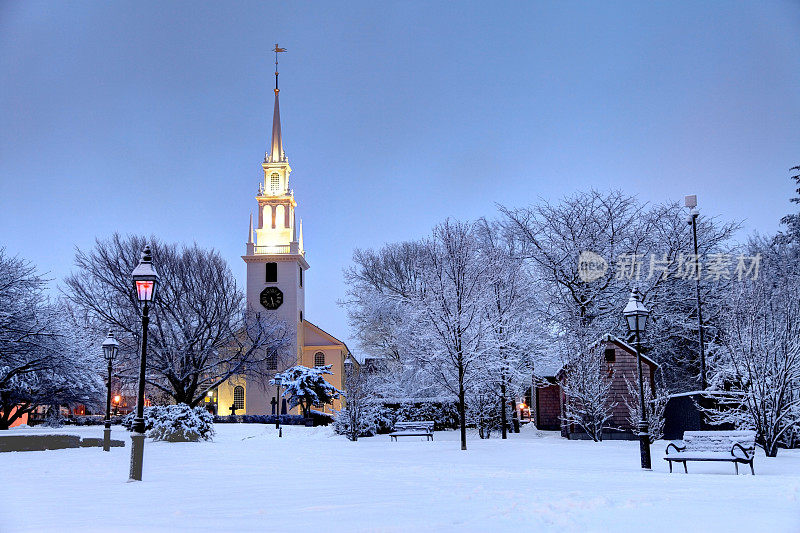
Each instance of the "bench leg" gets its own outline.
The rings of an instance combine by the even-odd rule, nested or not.
[[[688,474],[687,463],[686,461],[683,461],[683,464],[685,472],[686,473]]]
[[[737,475],[739,474],[738,467],[738,462],[734,461],[735,468],[736,474]]]
[[[753,461],[751,460],[749,464],[751,469],[751,474],[754,475],[754,470]]]
[[[672,461],[668,461],[669,466],[669,470],[671,474],[673,472],[673,468]]]

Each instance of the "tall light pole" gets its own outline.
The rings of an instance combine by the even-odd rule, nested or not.
[[[119,344],[114,335],[110,329],[107,337],[102,344],[103,355],[108,364],[107,398],[103,446],[103,451],[110,451],[110,446],[111,424],[110,418],[111,406],[111,390],[112,368],[112,363],[117,354]]]
[[[650,312],[643,304],[638,288],[634,287],[632,291],[628,302],[623,312],[630,332],[634,332],[636,341],[635,345],[637,358],[638,376],[641,417],[638,427],[640,446],[641,468],[651,470],[651,462],[649,432],[646,404],[644,393],[640,335],[645,328]]]
[[[280,388],[282,383],[282,379],[279,373],[274,378],[274,382],[276,386],[276,428],[278,431],[278,437],[282,437],[282,429],[280,424],[281,408]]]
[[[132,273],[132,277],[136,291],[138,301],[143,303],[142,318],[142,338],[136,414],[131,435],[132,443],[129,481],[135,480],[140,481],[142,477],[144,441],[145,437],[144,406],[146,357],[147,349],[147,338],[149,319],[149,303],[153,300],[158,282],[158,275],[152,264],[152,254],[149,246],[145,246],[142,252],[140,261]]]
[[[703,325],[702,314],[700,288],[700,279],[701,275],[700,268],[698,248],[697,229],[697,219],[699,215],[697,208],[697,199],[696,195],[685,196],[685,206],[691,210],[686,222],[692,226],[695,263],[696,297],[697,309],[699,342],[700,366],[701,390],[707,390],[706,368]]]

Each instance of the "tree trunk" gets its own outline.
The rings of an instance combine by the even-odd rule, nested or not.
[[[501,385],[501,413],[502,439],[507,439],[507,430],[506,397],[506,385],[504,380],[504,376],[500,376],[503,381]]]
[[[463,361],[459,356],[458,364],[459,386],[459,404],[458,408],[459,410],[460,428],[461,450],[467,450],[466,427],[465,402],[464,373]]]
[[[768,457],[777,457],[778,447],[776,442],[774,442],[768,445],[766,444],[764,445],[765,455]]]

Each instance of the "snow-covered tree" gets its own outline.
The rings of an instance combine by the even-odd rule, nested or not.
[[[47,283],[28,262],[6,254],[4,248],[0,250],[0,429],[6,429],[19,418],[40,406],[54,406],[83,404],[92,406],[102,398],[103,384],[100,376],[99,357],[95,357],[98,349],[81,330],[70,327],[68,309],[59,302],[50,301],[43,293]]]
[[[145,244],[150,244],[160,279],[151,311],[148,341],[147,385],[153,395],[163,394],[175,402],[195,406],[213,389],[235,374],[243,374],[266,383],[273,373],[274,361],[285,359],[293,332],[286,324],[257,311],[245,308],[245,301],[226,262],[216,251],[163,243],[154,238],[114,234],[109,240],[97,240],[93,250],[76,254],[77,271],[66,278],[66,295],[99,336],[112,326],[121,345],[116,366],[122,381],[136,382],[138,375],[141,311],[130,276]]]
[[[466,396],[473,370],[484,349],[482,342],[487,326],[485,303],[489,284],[489,265],[482,260],[474,224],[448,220],[434,228],[431,236],[418,242],[390,245],[378,252],[357,251],[355,255],[356,267],[347,272],[350,286],[348,307],[350,319],[360,333],[360,344],[367,352],[376,351],[399,364],[386,366],[394,371],[398,390],[420,396],[452,395],[458,399],[461,430],[461,447],[466,450]],[[389,323],[375,333],[364,331],[378,322],[380,316],[390,317]]]
[[[661,439],[663,435],[665,421],[664,412],[669,399],[670,392],[660,372],[655,375],[655,391],[651,390],[649,380],[644,380],[643,386],[647,416],[649,438],[651,443]],[[630,380],[625,378],[628,395],[622,398],[628,413],[628,421],[632,428],[637,428],[642,419],[639,397],[639,388],[637,380]]]
[[[781,232],[776,236],[776,240],[780,243],[785,244],[800,244],[800,213],[791,213],[781,218],[781,223],[786,226],[786,230]],[[795,166],[790,169],[792,173],[791,178],[797,186],[796,191],[797,195],[789,200],[795,204],[800,204],[800,166]]]
[[[482,260],[474,224],[448,220],[435,228],[431,237],[426,240],[419,271],[422,278],[421,290],[412,301],[414,321],[418,326],[410,332],[410,340],[417,348],[415,357],[431,374],[443,390],[457,397],[460,422],[461,450],[467,450],[466,425],[467,391],[479,361],[485,352],[484,338],[488,327],[485,315],[489,283],[489,265]]]
[[[719,344],[712,353],[713,386],[733,392],[734,398],[710,412],[712,423],[733,423],[738,427],[756,430],[758,442],[763,446],[767,456],[774,457],[781,442],[800,425],[800,295],[800,264],[793,246],[779,240],[754,238],[749,244],[751,253],[761,253],[763,257],[761,275],[755,280],[744,280],[734,285],[728,296]]]
[[[357,340],[359,348],[366,354],[380,361],[380,369],[372,368],[373,388],[380,397],[409,398],[439,396],[439,389],[430,373],[413,359],[417,348],[410,340],[410,331],[417,327],[414,304],[422,286],[422,260],[425,245],[421,241],[389,244],[378,250],[355,250],[353,258],[354,266],[345,271],[345,280],[348,285],[347,299],[340,304],[347,309],[348,318]]]
[[[375,393],[372,386],[373,382],[373,375],[354,364],[345,364],[345,407],[337,413],[335,423],[337,427],[337,432],[346,435],[349,440],[357,441],[359,436],[372,432],[372,420],[373,410],[377,405]]]
[[[480,261],[487,263],[487,295],[484,301],[487,324],[483,354],[477,364],[480,370],[471,388],[477,396],[470,405],[485,405],[485,394],[493,395],[497,407],[491,412],[498,413],[502,438],[506,438],[509,398],[518,397],[531,385],[532,365],[535,353],[541,351],[544,338],[542,329],[536,316],[535,283],[524,266],[519,243],[513,233],[508,232],[499,223],[480,220],[475,228],[480,250]]]
[[[331,365],[320,366],[311,368],[298,365],[274,376],[270,383],[274,385],[280,380],[280,385],[285,388],[282,396],[287,397],[292,408],[300,406],[304,417],[310,417],[310,411],[313,406],[319,406],[330,403],[341,395],[342,391],[338,390],[324,379],[324,374],[332,375]]]
[[[603,431],[612,428],[609,424],[616,404],[611,396],[612,378],[608,372],[603,355],[601,343],[591,342],[590,337],[586,332],[578,333],[561,339],[561,352],[570,354],[563,367],[564,376],[562,386],[566,398],[562,423],[573,424],[583,429],[591,439],[597,442],[603,440]]]
[[[638,286],[652,312],[645,348],[649,356],[666,366],[668,383],[675,388],[694,390],[699,382],[699,351],[693,268],[694,249],[690,226],[686,222],[686,211],[675,202],[649,206],[619,191],[604,193],[592,190],[575,194],[557,203],[544,202],[520,209],[501,209],[506,227],[521,243],[520,249],[536,283],[539,317],[553,336],[577,327],[589,328],[599,335],[606,333],[627,337],[622,311],[633,283]],[[699,253],[702,261],[714,254],[731,252],[728,242],[738,228],[738,224],[721,222],[709,217],[700,217],[698,221]],[[724,277],[710,281],[704,277],[701,286],[706,337],[710,339],[716,334],[723,293],[731,280]],[[590,252],[608,268],[597,270],[597,277],[587,276],[579,259],[584,252]]]

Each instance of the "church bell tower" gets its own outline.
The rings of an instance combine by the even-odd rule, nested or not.
[[[246,255],[242,256],[247,268],[247,304],[249,309],[282,320],[292,332],[294,341],[291,349],[297,361],[290,361],[290,366],[301,360],[303,341],[303,316],[305,309],[304,286],[304,272],[309,268],[303,247],[302,222],[298,222],[295,213],[297,204],[288,183],[291,169],[282,145],[278,82],[277,53],[286,51],[275,45],[276,61],[273,119],[271,141],[262,163],[263,177],[256,196],[258,210],[255,229],[252,213],[246,246]]]

